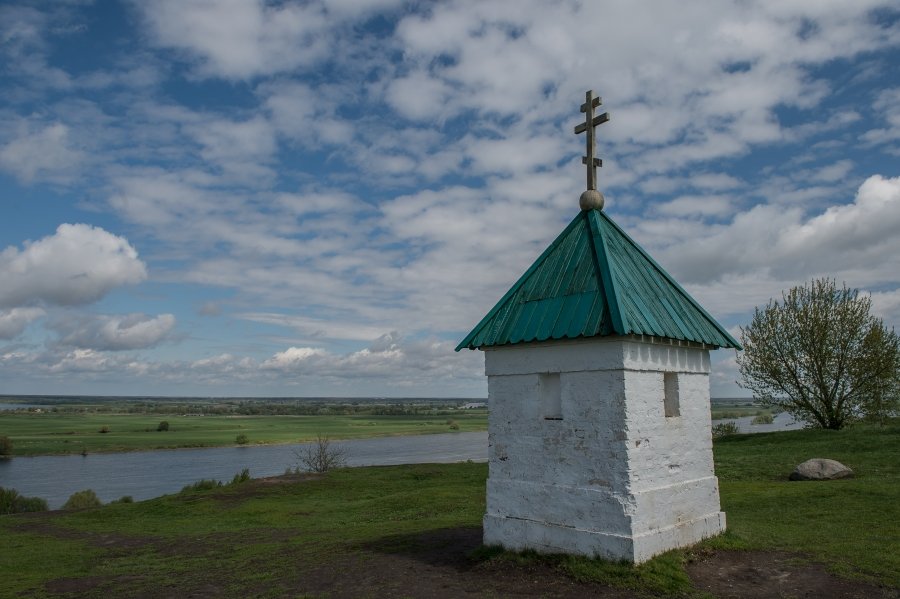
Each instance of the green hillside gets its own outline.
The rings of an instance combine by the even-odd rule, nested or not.
[[[689,571],[711,555],[726,553],[739,560],[746,550],[787,552],[796,568],[810,561],[824,563],[831,575],[850,580],[876,596],[893,596],[900,587],[900,422],[885,427],[860,426],[844,431],[798,431],[727,437],[715,443],[716,465],[730,531],[689,551],[672,551],[639,567],[578,558],[514,555],[478,547],[487,465],[470,463],[345,469],[318,476],[299,476],[258,480],[201,491],[190,491],[132,504],[118,504],[80,511],[0,516],[0,596],[58,597],[221,597],[420,596],[433,592],[438,596],[510,596],[528,589],[566,596],[624,590],[666,594],[694,594]],[[830,457],[855,469],[856,479],[825,482],[787,482],[792,465],[811,457]]]

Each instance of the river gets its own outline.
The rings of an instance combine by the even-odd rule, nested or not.
[[[23,495],[43,497],[52,509],[59,508],[73,492],[89,488],[93,489],[104,502],[128,495],[139,501],[179,491],[182,487],[202,479],[227,480],[246,467],[254,478],[282,474],[287,468],[297,466],[296,450],[302,445],[290,444],[131,452],[121,453],[55,456],[21,457],[0,461],[0,486],[15,489]],[[347,451],[348,466],[384,465],[437,462],[446,463],[469,460],[482,461],[487,460],[487,432],[471,432],[340,441]],[[731,421],[736,423],[741,433],[769,432],[802,428],[803,424],[796,422],[786,413],[776,415],[772,424],[751,425],[752,416],[734,419],[713,420],[713,424]]]
[[[46,498],[51,509],[58,509],[73,492],[90,488],[105,502],[127,495],[142,500],[177,492],[184,486],[202,479],[228,480],[246,467],[254,478],[276,475],[297,464],[295,453],[300,444],[193,449],[163,450],[121,453],[55,456],[19,457],[0,461],[0,486],[15,489],[22,495]],[[482,461],[487,459],[487,431],[354,440],[335,442],[346,449],[348,466],[388,465],[411,463]]]
[[[806,425],[801,421],[795,421],[793,417],[784,411],[774,416],[772,424],[752,424],[753,416],[748,416],[739,418],[725,419],[717,419],[712,421],[713,425],[729,422],[733,422],[737,425],[739,433],[755,433],[772,432],[801,429]]]

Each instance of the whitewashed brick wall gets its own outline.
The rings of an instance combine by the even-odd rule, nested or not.
[[[725,529],[712,462],[709,403],[709,357],[706,348],[672,345],[661,340],[626,337],[518,345],[489,349],[485,351],[489,390],[489,475],[484,529],[485,543],[518,549],[585,554],[640,562],[671,548],[690,544]],[[541,399],[541,376],[555,373],[559,375],[560,419],[545,419]],[[664,372],[676,373],[679,416],[665,416]]]

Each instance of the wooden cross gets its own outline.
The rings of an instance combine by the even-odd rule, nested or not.
[[[586,146],[587,155],[582,157],[582,163],[587,165],[587,190],[597,190],[596,184],[597,178],[596,171],[596,167],[602,167],[602,160],[594,157],[595,149],[595,127],[605,122],[609,121],[609,115],[607,111],[595,117],[594,114],[594,109],[602,104],[601,98],[593,96],[593,90],[586,91],[586,102],[580,106],[580,111],[586,115],[585,122],[578,125],[574,128],[574,133],[577,134],[587,131]]]

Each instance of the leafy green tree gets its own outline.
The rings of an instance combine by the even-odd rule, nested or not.
[[[88,489],[76,492],[71,495],[61,509],[87,509],[102,506],[102,503],[96,494],[92,489]]]
[[[756,307],[751,325],[741,328],[741,340],[744,350],[737,358],[743,387],[751,390],[761,403],[781,409],[815,427],[839,429],[851,422],[865,417],[882,418],[897,407],[897,392],[900,386],[900,341],[893,330],[887,330],[881,320],[870,315],[871,299],[845,287],[838,289],[834,280],[825,278],[811,281],[809,285],[795,287],[782,294],[783,302],[772,300],[762,309]]]
[[[10,438],[6,436],[0,436],[0,459],[5,458],[11,457],[13,452],[13,444]]]
[[[48,505],[46,500],[36,497],[26,497],[22,496],[14,489],[5,489],[0,486],[0,515],[14,514],[19,513],[42,511],[48,510]]]

